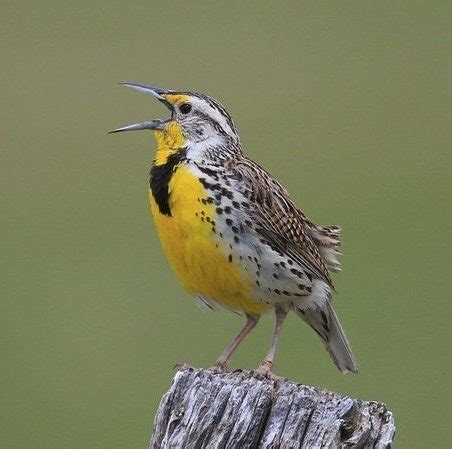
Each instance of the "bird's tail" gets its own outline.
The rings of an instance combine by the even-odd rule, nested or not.
[[[312,223],[308,223],[308,233],[317,245],[320,254],[329,271],[334,272],[341,272],[341,265],[337,257],[341,255],[339,250],[341,243],[341,228],[333,225],[329,226],[319,226]]]
[[[330,301],[326,301],[322,308],[304,308],[296,307],[295,312],[308,324],[314,329],[321,339],[338,369],[344,374],[348,372],[357,373],[358,368],[349,343],[336,313],[331,305]]]

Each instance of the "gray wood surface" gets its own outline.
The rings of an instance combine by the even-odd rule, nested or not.
[[[224,374],[213,374],[204,370],[183,370],[176,373],[169,391],[164,394],[156,415],[150,448],[350,448],[389,448],[393,442],[395,427],[392,413],[381,403],[364,401],[348,397],[319,388],[307,386],[288,381],[256,380],[247,372]]]

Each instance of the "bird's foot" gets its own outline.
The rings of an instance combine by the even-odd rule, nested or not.
[[[227,367],[226,364],[219,362],[217,362],[206,370],[214,374],[223,374],[230,373],[230,371]]]
[[[260,380],[267,379],[273,381],[281,381],[285,380],[285,378],[277,375],[275,374],[271,371],[273,364],[272,362],[268,360],[264,360],[259,366],[258,368],[251,371],[251,376],[255,377],[255,378]]]
[[[179,371],[194,371],[195,369],[193,366],[185,362],[177,362],[173,367],[173,369],[177,369]]]

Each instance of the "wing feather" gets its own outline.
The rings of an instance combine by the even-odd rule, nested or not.
[[[249,209],[256,223],[257,232],[277,251],[291,258],[315,278],[323,280],[329,285],[333,287],[329,272],[312,232],[313,225],[295,205],[286,189],[267,172],[261,167],[249,159],[242,158],[232,162],[228,167],[233,177],[237,180],[239,189],[249,202]]]

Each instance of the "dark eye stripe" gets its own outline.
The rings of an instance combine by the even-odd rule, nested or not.
[[[210,117],[210,116],[199,111],[196,111],[196,115],[212,125],[219,133],[223,135],[227,135],[226,131],[225,131],[219,123]]]
[[[228,124],[231,128],[232,129],[234,129],[232,119],[225,109],[217,102],[211,98],[207,98],[206,100],[211,107],[216,110],[226,119]]]
[[[199,93],[195,94],[190,94],[196,96],[199,98],[203,100],[213,109],[220,113],[221,116],[226,119],[226,121],[230,128],[235,132],[236,132],[234,124],[230,115],[229,114],[222,106],[218,101],[206,95],[200,94]]]

